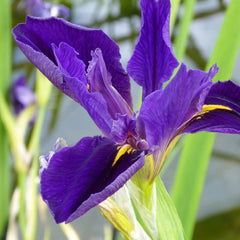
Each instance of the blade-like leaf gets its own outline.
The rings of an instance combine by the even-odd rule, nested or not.
[[[187,237],[190,239],[192,235],[199,202],[202,190],[207,168],[213,145],[215,136],[214,134],[200,133],[195,135],[190,135],[186,137],[186,143],[184,146],[181,156],[172,192],[172,197],[178,211],[180,217]],[[227,10],[225,18],[221,29],[211,58],[208,64],[207,68],[216,62],[220,68],[219,72],[215,78],[215,80],[228,80],[231,76],[238,51],[240,43],[240,13],[239,15],[240,4],[240,0],[232,0]]]
[[[153,240],[157,239],[166,240],[184,240],[184,234],[182,225],[176,209],[164,185],[159,176],[154,183],[152,187],[152,191],[150,196],[144,190],[140,188],[131,181],[130,180],[127,184],[131,197],[137,219],[146,232]]]
[[[171,11],[170,26],[170,34],[172,33],[177,17],[179,7],[180,3],[180,0],[171,0]]]
[[[181,62],[185,54],[186,49],[189,35],[189,30],[191,22],[193,18],[194,12],[194,8],[196,1],[197,0],[184,0],[183,3],[184,8],[184,12],[180,19],[179,26],[175,41],[174,42],[174,49],[175,55],[180,62]]]
[[[11,77],[11,17],[11,1],[7,0],[1,0],[0,7],[0,34],[1,38],[0,39],[0,90],[4,96],[6,92],[9,86]],[[0,187],[1,191],[0,198],[0,239],[3,235],[6,227],[8,217],[8,213],[10,198],[10,174],[9,155],[7,137],[3,127],[2,122],[0,122],[0,160],[1,158],[0,165]]]
[[[185,239],[184,236],[183,228],[176,209],[165,187],[160,178],[159,176],[156,181],[157,201],[157,224],[159,235],[159,239],[164,240],[181,240]]]

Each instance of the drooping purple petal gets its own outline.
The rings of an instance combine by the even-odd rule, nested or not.
[[[141,108],[139,116],[139,120],[145,131],[147,140],[150,146],[167,146],[169,142],[177,133],[178,128],[191,117],[200,111],[201,111],[205,99],[211,86],[211,81],[217,71],[217,68],[215,64],[210,70],[208,74],[201,71],[192,70],[186,71],[186,67],[182,64],[177,74],[167,86],[164,90],[158,90],[146,97]]]
[[[150,0],[141,0],[140,4],[142,12],[142,25],[139,39],[134,51],[133,55],[130,60],[128,64],[127,69],[129,74],[137,83],[143,87],[143,99],[152,92],[156,90],[161,89],[163,83],[169,80],[173,72],[174,68],[179,64],[174,56],[171,45],[169,30],[170,8],[170,0],[165,0],[164,3],[162,1]]]
[[[108,136],[110,135],[112,124],[112,118],[108,111],[107,103],[103,97],[99,92],[91,93],[88,91],[86,75],[85,68],[85,64],[81,60],[77,58],[77,52],[70,46],[65,43],[61,43],[59,48],[53,45],[53,49],[57,63],[58,63],[59,69],[63,78],[63,83],[59,86],[63,92],[71,93],[71,97],[81,104],[87,111],[96,124],[105,135]]]
[[[240,87],[230,81],[226,82],[218,82],[213,85],[210,90],[204,102],[204,107],[205,105],[206,109],[209,105],[211,109],[195,116],[186,123],[186,126],[183,126],[183,131],[180,133],[194,133],[200,131],[218,132],[225,133],[231,133],[240,134]]]
[[[73,147],[66,147],[61,149],[52,155],[41,174],[41,193],[44,200],[48,205],[57,223],[64,222],[70,222],[82,215],[95,206],[110,196],[124,185],[128,179],[130,179],[144,164],[144,157],[141,157],[141,151],[135,151],[131,153],[126,153],[113,165],[114,159],[117,153],[117,146],[114,142],[107,138],[101,137],[86,137],[81,140]]]
[[[222,105],[230,108],[237,112],[240,112],[240,89],[238,85],[231,81],[228,81],[224,82],[218,82],[213,85],[210,90],[205,100],[204,104],[211,105],[209,104],[216,105]]]
[[[200,131],[217,132],[223,133],[240,134],[240,114],[233,111],[225,110],[221,110],[217,109],[206,113],[204,114],[200,117],[194,117],[189,123],[183,130],[180,134],[187,133],[195,133]]]
[[[62,19],[54,18],[42,19],[38,18],[28,17],[25,24],[20,24],[13,29],[13,35],[17,44],[30,61],[46,75],[57,87],[62,84],[62,79],[57,70],[57,67],[52,48],[52,44],[58,46],[62,41],[70,46],[79,54],[78,58],[82,60],[86,66],[91,59],[91,52],[98,48],[102,50],[103,57],[106,64],[107,70],[112,75],[112,84],[116,90],[117,90],[130,106],[132,107],[130,91],[130,82],[127,73],[124,71],[120,62],[120,57],[119,48],[114,41],[109,38],[102,30],[91,29],[72,24]]]

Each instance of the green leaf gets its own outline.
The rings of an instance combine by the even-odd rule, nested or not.
[[[190,135],[186,137],[185,141],[181,155],[179,164],[172,192],[172,198],[178,211],[178,213],[181,219],[185,232],[189,239],[191,239],[193,229],[199,202],[205,177],[206,172],[208,165],[208,159],[210,158],[212,146],[214,142],[214,134],[203,133],[199,133],[195,135]]]
[[[197,0],[184,0],[183,4],[184,8],[184,12],[182,16],[181,17],[178,30],[175,41],[174,42],[174,51],[175,55],[180,62],[181,62],[185,54],[186,49],[189,35],[189,30],[191,22],[193,18],[194,12],[194,8],[196,1]]]
[[[0,7],[0,34],[1,38],[0,39],[0,90],[3,95],[5,95],[10,83],[11,79],[11,1],[7,0],[1,0]],[[0,165],[0,187],[1,191],[0,200],[0,238],[3,236],[6,226],[8,218],[8,213],[10,198],[10,174],[9,155],[8,142],[7,138],[6,133],[3,127],[2,122],[0,122],[0,160],[1,158]]]
[[[176,209],[165,187],[160,178],[159,176],[156,181],[157,203],[157,224],[159,235],[159,239],[164,240],[181,240],[185,239],[184,237],[184,233],[183,228]]]
[[[170,26],[170,36],[172,32],[175,25],[175,24],[177,17],[179,7],[180,3],[180,0],[171,0],[171,11]]]
[[[214,142],[215,134],[203,133],[199,133],[195,135],[190,135],[186,137],[186,141],[181,156],[172,192],[172,197],[178,211],[180,217],[187,237],[190,239],[192,235],[200,198],[208,165],[209,160]],[[223,24],[220,32],[211,58],[207,66],[207,69],[216,62],[220,68],[219,72],[214,80],[228,80],[231,76],[234,65],[239,48],[240,42],[240,13],[239,15],[240,4],[240,0],[232,0],[227,10]]]
[[[137,219],[140,224],[145,231],[153,240],[157,239],[164,240],[185,240],[184,235],[183,228],[176,209],[164,185],[158,176],[152,187],[152,192],[150,197],[148,191],[144,192],[145,189],[140,189],[133,181],[128,181],[127,185],[129,190]]]

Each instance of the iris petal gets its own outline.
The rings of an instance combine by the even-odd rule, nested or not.
[[[210,90],[206,98],[205,103],[206,104],[211,104],[222,105],[230,108],[237,112],[240,112],[240,89],[238,85],[231,81],[227,81],[225,82],[218,82],[213,85]]]
[[[26,78],[23,76],[22,76],[14,82],[11,88],[11,92],[10,93],[12,102],[14,109],[15,114],[17,115],[23,111],[26,107],[32,104],[37,102],[37,100],[36,96],[32,90],[26,85]]]
[[[140,35],[139,39],[134,51],[133,55],[130,60],[128,64],[127,69],[129,74],[137,83],[143,87],[143,99],[152,92],[161,88],[163,83],[169,80],[172,74],[173,70],[177,67],[178,63],[173,53],[171,45],[169,30],[170,6],[170,1],[166,0],[163,4],[162,1],[150,0],[141,0],[140,4],[142,12],[142,23]]]
[[[119,114],[127,114],[130,118],[133,114],[133,113],[130,107],[127,103],[118,92],[112,85],[112,77],[108,71],[107,71],[105,63],[103,58],[101,49],[97,49],[94,51],[92,51],[92,59],[90,63],[89,61],[89,64],[87,72],[87,77],[89,89],[90,92],[100,92],[106,101],[108,108],[108,110],[113,119],[116,119],[116,115]]]
[[[240,134],[240,114],[233,111],[224,110],[218,109],[211,111],[204,114],[200,117],[195,117],[188,123],[186,127],[182,132],[183,133],[195,133],[200,131],[217,132],[223,133]]]
[[[191,70],[187,72],[185,65],[183,63],[177,74],[167,86],[164,90],[158,90],[146,97],[141,108],[139,116],[139,121],[142,122],[145,128],[147,141],[152,146],[156,145],[163,149],[167,147],[170,141],[176,134],[181,125],[188,120],[201,109],[204,103],[204,100],[209,91],[212,84],[211,81],[217,71],[217,69],[215,65],[210,69],[209,74],[201,71]]]
[[[88,93],[87,82],[85,75],[85,65],[82,61],[77,58],[77,53],[72,47],[65,43],[61,43],[59,47],[53,46],[55,56],[60,70],[63,77],[63,81],[61,87],[66,93],[66,91],[70,93],[72,98],[73,98],[83,106],[87,111],[96,124],[105,135],[109,136],[111,131],[112,125],[112,118],[108,111],[107,103],[101,94],[97,92],[93,93]]]
[[[97,137],[86,137],[82,139],[73,147],[67,147],[63,148],[54,154],[46,165],[47,167],[41,172],[41,193],[44,200],[48,205],[57,223],[64,222],[70,222],[77,218],[110,196],[124,185],[144,164],[145,160],[141,155],[141,151],[128,152],[122,155],[115,164],[113,164],[118,152],[118,146],[109,138],[95,136]]]
[[[58,87],[61,87],[59,81],[61,82],[61,77],[58,71],[56,75],[56,64],[51,45],[54,44],[58,47],[61,42],[67,43],[70,46],[79,54],[78,58],[82,60],[86,66],[91,59],[91,51],[97,48],[102,49],[104,61],[105,61],[107,69],[110,73],[112,77],[112,83],[113,85],[130,106],[132,105],[130,91],[130,81],[120,62],[120,57],[119,48],[116,43],[112,40],[101,30],[90,29],[72,24],[62,19],[52,18],[45,19],[28,17],[25,24],[20,24],[13,29],[13,35],[19,47],[33,64],[42,71],[44,75]]]
[[[130,142],[132,137],[133,138],[136,138],[138,135],[136,125],[136,119],[134,118],[130,118],[126,115],[122,115],[118,114],[117,116],[117,120],[114,120],[113,123],[111,131],[111,139],[116,142],[120,144],[124,144],[127,140],[127,136],[128,137],[131,139],[128,139]],[[136,140],[135,141],[136,143]]]
[[[214,84],[211,88],[206,98],[204,103],[205,108],[210,109],[208,110],[196,115],[183,127],[182,133],[194,133],[200,131],[218,132],[225,133],[231,133],[240,134],[240,87],[230,81],[226,82],[219,82]],[[207,106],[215,106],[211,108]]]

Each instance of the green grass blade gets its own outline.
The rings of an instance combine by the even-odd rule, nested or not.
[[[196,215],[204,181],[207,167],[208,167],[208,160],[211,156],[211,152],[214,141],[214,134],[200,133],[194,135],[190,135],[186,137],[177,172],[172,192],[172,198],[178,211],[178,213],[181,219],[186,235],[190,240],[193,231]]]
[[[203,186],[207,168],[213,145],[214,144],[215,134],[203,133],[199,133],[195,135],[190,135],[186,137],[186,143],[184,146],[181,156],[172,192],[172,197],[177,209],[183,225],[186,235],[190,240],[192,235],[199,202]],[[240,13],[239,15],[240,4],[240,0],[232,0],[227,10],[226,15],[213,52],[207,68],[216,62],[220,68],[219,72],[215,78],[215,80],[228,80],[231,76],[234,65],[239,48],[240,42]]]
[[[194,15],[194,8],[196,1],[197,0],[184,0],[183,4],[184,8],[184,12],[180,20],[179,27],[174,44],[174,51],[175,55],[180,62],[181,62],[185,54],[186,49],[189,35],[189,31],[190,25]]]
[[[0,37],[1,35],[0,42],[0,90],[4,96],[5,95],[10,83],[11,77],[11,16],[11,1],[7,0],[1,0],[0,7]],[[1,191],[0,198],[0,239],[3,235],[7,222],[8,217],[8,213],[10,198],[10,173],[9,158],[9,154],[7,138],[6,133],[3,127],[2,122],[0,122],[0,167],[0,187]]]
[[[177,17],[179,7],[180,3],[180,0],[171,0],[171,11],[170,26],[170,36],[172,32],[175,25],[175,24]]]

